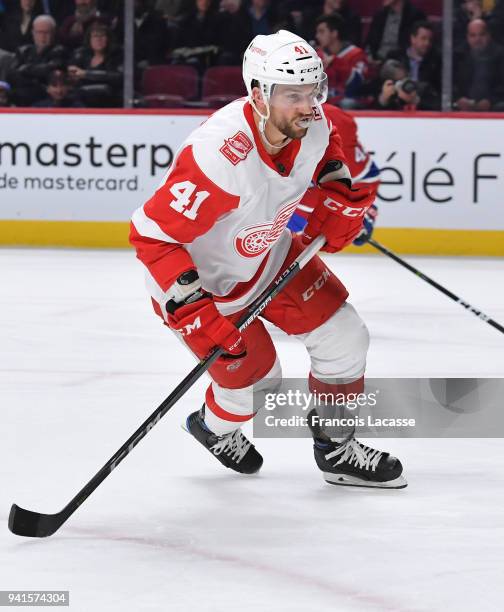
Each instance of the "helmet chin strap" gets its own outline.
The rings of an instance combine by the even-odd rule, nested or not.
[[[270,117],[270,109],[269,102],[266,101],[265,103],[267,110],[267,114],[263,115],[258,109],[253,99],[250,99],[251,104],[254,109],[260,117],[259,124],[259,131],[262,139],[265,144],[270,147],[274,149],[281,149],[291,142],[292,138],[286,137],[285,141],[280,145],[275,145],[269,142],[266,136],[265,132],[266,124]]]
[[[259,125],[259,130],[262,138],[265,144],[272,148],[277,149],[282,149],[293,140],[289,137],[285,137],[285,140],[279,145],[275,145],[269,142],[266,136],[265,131],[266,124],[267,120],[261,118]]]

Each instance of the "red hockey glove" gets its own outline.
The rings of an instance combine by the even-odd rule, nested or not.
[[[351,189],[339,182],[331,182],[330,186],[323,185],[318,188],[318,199],[313,211],[308,218],[308,222],[305,228],[302,239],[305,244],[309,244],[322,233],[326,238],[326,244],[321,250],[332,253],[339,251],[352,242],[362,229],[364,215],[374,200],[374,190],[365,185],[358,189]]]
[[[181,305],[168,315],[168,321],[170,328],[181,333],[186,343],[198,357],[203,358],[216,346],[223,348],[226,354],[220,358],[225,359],[235,359],[245,356],[246,350],[244,341],[238,329],[218,311],[213,300],[209,294],[205,293],[203,297],[192,303]]]

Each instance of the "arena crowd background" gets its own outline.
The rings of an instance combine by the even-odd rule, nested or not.
[[[504,105],[504,0],[261,0],[136,0],[130,3],[113,0],[0,0],[0,106],[81,107],[217,108],[244,92],[239,69],[244,49],[253,36],[288,29],[311,41],[321,55],[329,77],[330,101],[348,109],[457,111],[502,111]]]

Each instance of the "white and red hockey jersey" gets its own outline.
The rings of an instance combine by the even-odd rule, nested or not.
[[[322,113],[318,111],[305,137],[291,142],[273,159],[266,151],[254,122],[252,107],[246,99],[240,99],[220,109],[190,135],[178,151],[170,168],[157,191],[132,217],[130,240],[147,269],[147,282],[156,312],[167,320],[165,305],[171,296],[170,288],[183,271],[196,267],[204,289],[213,294],[218,310],[226,315],[239,311],[252,302],[277,275],[291,244],[291,232],[285,227],[314,176],[328,160],[345,160],[339,135]]]

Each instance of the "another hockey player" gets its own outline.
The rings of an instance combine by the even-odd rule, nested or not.
[[[372,188],[353,189],[338,133],[324,115],[321,105],[326,100],[327,82],[320,59],[310,45],[291,32],[281,31],[273,35],[255,37],[244,55],[243,74],[249,98],[235,101],[215,113],[184,141],[159,189],[132,217],[130,239],[147,270],[147,280],[155,311],[200,359],[217,345],[226,352],[209,370],[212,379],[202,408],[187,418],[187,430],[226,466],[243,473],[254,473],[262,466],[262,457],[239,427],[254,416],[252,389],[267,391],[282,374],[271,336],[258,318],[241,334],[233,324],[242,310],[256,298],[301,251],[304,245],[322,233],[327,240],[324,250],[335,253],[351,242],[362,230],[362,220],[375,197]],[[366,327],[347,300],[347,289],[317,256],[263,311],[262,317],[302,341],[311,358],[310,390],[345,394],[362,392],[369,337]],[[405,487],[400,460],[358,442],[353,436],[333,441],[322,431],[314,431],[314,452],[317,463],[329,483],[396,488]],[[312,179],[319,186],[317,199],[301,240],[285,227]]]
[[[350,114],[331,104],[325,102],[323,109],[325,116],[337,130],[342,140],[342,148],[351,177],[353,188],[366,188],[371,189],[376,197],[379,185],[379,169],[373,161],[371,156],[361,143],[358,137],[358,128],[355,120]],[[301,199],[300,203],[288,223],[288,228],[297,233],[302,232],[309,216],[313,211],[318,199],[318,186],[313,183]],[[377,206],[373,203],[363,217],[363,227],[352,243],[358,246],[363,245],[372,234],[376,217],[378,212]]]

